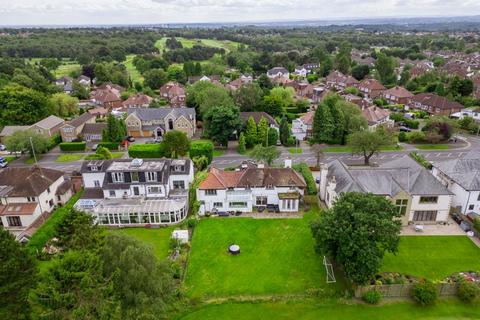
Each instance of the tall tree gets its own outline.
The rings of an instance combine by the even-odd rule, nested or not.
[[[401,225],[399,210],[386,197],[353,192],[345,194],[338,199],[333,207],[325,212],[316,220],[312,222],[311,227],[316,244],[316,251],[321,254],[331,256],[337,263],[341,264],[346,275],[349,279],[358,284],[364,284],[373,278],[380,268],[385,252],[396,253],[398,248]]]
[[[190,142],[186,134],[183,132],[175,130],[171,130],[173,131],[169,131],[164,135],[162,144],[165,146],[165,152],[172,158],[176,158],[179,156],[183,157],[188,153],[190,146]]]
[[[215,106],[209,109],[204,116],[205,128],[205,134],[209,137],[215,142],[227,147],[229,137],[233,135],[234,132],[240,130],[241,123],[239,115],[239,111],[238,107],[234,106],[225,106],[221,105],[219,106]]]
[[[67,117],[72,115],[78,112],[78,99],[67,94],[63,93],[56,93],[49,98],[50,108],[51,113],[60,117]]]
[[[355,132],[348,137],[348,145],[351,146],[353,153],[362,155],[364,158],[364,164],[369,165],[370,158],[379,151],[381,147],[387,145],[391,143],[391,137],[385,135],[379,132],[367,130],[364,130]]]
[[[168,81],[168,76],[166,72],[164,70],[160,69],[152,69],[145,72],[144,77],[144,82],[145,86],[147,86],[153,89],[158,89]]]
[[[239,137],[238,148],[237,146],[237,151],[241,154],[245,153],[246,149],[246,141],[245,136],[243,132],[241,132]]]
[[[269,95],[264,97],[264,107],[266,112],[273,116],[278,116],[284,113],[287,106],[292,105],[294,101],[293,99],[294,95],[294,89],[290,87],[284,88],[280,87],[276,87],[271,89]]]
[[[318,106],[315,112],[314,117],[312,129],[313,137],[314,141],[318,143],[328,143],[332,140],[333,134],[335,127],[332,116],[330,112],[330,108],[321,102]]]
[[[351,63],[351,44],[346,41],[345,41],[341,43],[339,50],[335,58],[335,60],[336,68],[341,72],[345,74],[349,74],[350,73]]]
[[[106,142],[120,142],[125,138],[126,134],[126,130],[125,125],[123,121],[123,119],[119,119],[115,118],[116,117],[111,114],[110,113],[107,119],[107,127],[103,130],[102,135],[102,140]]]
[[[0,91],[0,125],[30,125],[46,117],[50,113],[48,101],[45,95],[35,90],[18,85],[13,84],[2,87]]]
[[[277,130],[278,129],[273,128],[269,128],[268,131],[268,146],[272,146],[276,145],[279,138],[279,134]]]
[[[282,144],[282,145],[286,146],[288,143],[287,144],[288,139],[290,136],[290,129],[288,121],[286,117],[282,117],[281,122],[280,120],[280,125],[279,129],[280,133],[280,140]]]
[[[263,99],[263,91],[258,84],[254,83],[246,84],[242,86],[237,90],[236,90],[234,94],[234,98],[235,102],[239,107],[242,112],[255,111],[259,111],[261,107]]]
[[[16,131],[10,136],[5,139],[5,144],[8,150],[15,152],[21,152],[28,149],[28,152],[32,157],[34,152],[38,155],[47,151],[50,143],[50,139],[47,136],[36,133],[34,130],[29,129],[29,130]],[[33,146],[34,149],[32,149],[32,144]]]
[[[258,141],[258,137],[257,126],[254,119],[250,116],[247,121],[245,133],[245,137],[246,143],[247,148],[250,148],[257,144]]]
[[[396,82],[395,67],[396,63],[395,58],[388,56],[380,51],[377,55],[377,58],[375,62],[375,66],[377,78],[381,82],[386,85],[390,84],[394,84]]]
[[[268,130],[269,128],[267,120],[263,117],[262,116],[257,126],[258,130],[258,143],[262,144],[263,146],[267,146],[268,140]]]
[[[336,144],[340,144],[343,142],[343,138],[345,131],[345,118],[343,112],[338,108],[337,103],[342,99],[337,95],[329,95],[324,99],[323,103],[328,106],[334,125],[331,138],[330,143]]]
[[[274,146],[263,147],[263,146],[259,144],[255,146],[251,152],[251,157],[256,160],[259,161],[263,161],[267,163],[270,167],[273,164],[274,160],[278,158],[280,155],[280,151]]]

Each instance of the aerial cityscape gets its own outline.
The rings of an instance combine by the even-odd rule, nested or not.
[[[0,10],[0,320],[72,319],[273,320],[302,319],[480,319],[480,15],[480,1],[328,1],[210,1],[124,0],[44,1],[23,0],[4,4]]]

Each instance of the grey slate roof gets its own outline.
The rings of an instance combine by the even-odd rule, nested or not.
[[[183,115],[189,120],[193,120],[195,113],[195,108],[146,108],[144,109],[128,109],[127,111],[128,115],[132,114],[132,113],[136,114],[141,121],[148,121],[156,119],[164,119],[167,115],[171,113],[177,118]]]
[[[474,191],[480,190],[480,152],[471,152],[461,157],[456,159],[436,162],[432,165],[436,168],[442,172],[466,190],[470,191]]]

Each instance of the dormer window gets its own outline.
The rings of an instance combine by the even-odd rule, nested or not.
[[[146,172],[146,181],[148,182],[152,182],[157,181],[157,172]]]
[[[124,176],[123,172],[113,172],[112,175],[112,181],[116,183],[120,183],[124,182]]]
[[[91,166],[90,169],[92,171],[98,171],[98,167],[96,166]]]
[[[272,184],[268,184],[266,188],[267,189],[274,189],[273,185]]]

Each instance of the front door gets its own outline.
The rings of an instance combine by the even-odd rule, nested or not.
[[[133,189],[134,194],[135,196],[139,196],[139,187],[138,186],[134,186]]]

